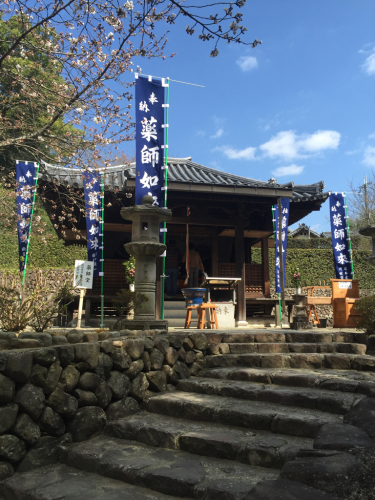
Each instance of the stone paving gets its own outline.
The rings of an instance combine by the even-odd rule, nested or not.
[[[178,381],[176,389],[146,398],[139,413],[108,422],[103,432],[87,441],[59,446],[59,464],[15,475],[0,484],[0,498],[6,500],[101,500],[190,498],[206,500],[375,500],[375,484],[371,472],[373,466],[375,430],[375,358],[366,354],[366,347],[357,331],[319,331],[296,332],[279,330],[207,333],[206,366],[198,375]]]

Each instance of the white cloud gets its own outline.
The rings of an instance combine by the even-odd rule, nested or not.
[[[375,133],[373,133],[368,136],[370,139],[375,139]]]
[[[320,130],[310,135],[304,134],[297,136],[294,131],[289,131],[282,131],[265,143],[260,146],[260,149],[264,152],[264,156],[273,158],[277,157],[285,159],[303,158],[322,151],[326,149],[337,149],[340,141],[340,132],[325,130]]]
[[[256,57],[250,56],[241,56],[236,62],[236,63],[241,69],[241,70],[245,72],[255,68],[258,67],[258,62]]]
[[[204,137],[205,135],[205,131],[201,130],[198,130],[195,135],[198,137]]]
[[[214,149],[214,150],[218,150],[222,152],[228,159],[232,159],[251,160],[255,159],[255,154],[256,148],[252,147],[250,147],[240,150],[235,149],[229,146],[222,146]]]
[[[223,128],[219,128],[215,134],[210,137],[212,139],[220,138],[223,134],[224,133],[224,129]]]
[[[362,163],[370,167],[375,167],[375,147],[368,146],[365,151],[364,156]]]
[[[368,75],[372,75],[375,74],[375,52],[374,52],[368,56],[365,61],[362,67],[364,70]]]
[[[276,177],[280,177],[292,175],[298,175],[302,173],[304,169],[304,166],[299,166],[295,164],[291,164],[293,165],[279,167],[272,171],[272,174],[276,176]]]

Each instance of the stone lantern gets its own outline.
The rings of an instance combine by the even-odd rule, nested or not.
[[[155,320],[155,311],[156,273],[156,257],[161,255],[166,249],[166,245],[159,242],[160,228],[160,223],[172,219],[172,211],[168,209],[158,207],[153,205],[153,196],[147,195],[142,198],[142,205],[137,205],[121,209],[121,215],[123,219],[132,221],[132,241],[124,245],[127,252],[135,257],[135,293],[143,295],[146,300],[135,304],[134,316],[134,320],[123,320],[124,328],[145,330],[152,329],[168,329],[168,322],[165,320]]]

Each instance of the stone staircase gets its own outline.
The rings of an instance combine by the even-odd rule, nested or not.
[[[267,332],[263,330],[239,333],[207,333],[208,343],[206,366],[196,377],[180,380],[175,391],[153,396],[144,401],[142,412],[108,423],[104,432],[88,441],[60,448],[60,464],[16,475],[5,481],[0,496],[2,500],[120,500],[187,498],[205,500],[329,500],[340,498],[351,500],[371,500],[375,498],[373,471],[375,427],[375,357],[368,356],[360,334],[345,332],[307,332],[277,331]]]
[[[170,300],[166,299],[164,303],[164,319],[168,320],[168,325],[170,329],[177,328],[184,328],[186,315],[185,300]],[[195,313],[196,317],[198,315]]]

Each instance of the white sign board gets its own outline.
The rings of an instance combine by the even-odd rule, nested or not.
[[[235,309],[233,302],[215,302],[216,306],[217,306],[216,310],[219,327],[219,329],[228,328],[235,328],[235,319],[234,315]],[[206,318],[209,322],[209,316],[210,312],[208,309],[206,312]]]
[[[93,281],[94,262],[89,261],[75,260],[74,279],[74,287],[88,289],[92,289]]]
[[[352,282],[339,282],[338,284],[338,288],[341,289],[352,289]]]

